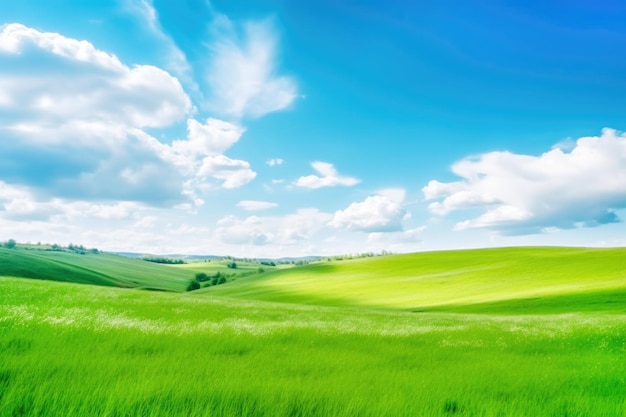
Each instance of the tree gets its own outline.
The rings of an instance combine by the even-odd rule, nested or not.
[[[191,291],[196,290],[200,288],[200,285],[198,281],[192,280],[187,287],[186,291]]]
[[[5,243],[5,247],[9,249],[12,249],[16,247],[16,241],[14,239],[10,239]]]
[[[204,282],[209,280],[209,276],[206,273],[202,272],[198,272],[200,273],[196,273],[195,278],[196,281],[199,282]]]
[[[229,268],[234,269],[238,268],[237,267],[236,261],[235,263],[234,261],[227,264],[228,269]]]

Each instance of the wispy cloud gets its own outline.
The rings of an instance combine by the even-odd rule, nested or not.
[[[332,163],[316,161],[311,163],[312,168],[320,175],[313,175],[303,176],[297,179],[294,183],[295,186],[314,189],[325,187],[344,186],[353,186],[359,183],[361,181],[354,177],[340,175]]]
[[[462,221],[456,225],[456,229],[483,228],[496,230],[506,234],[529,234],[541,232],[547,228],[560,228],[591,227],[619,221],[614,210],[626,207],[626,136],[611,129],[604,129],[600,137],[582,137],[565,148],[559,146],[539,156],[513,154],[509,152],[493,152],[460,161],[453,165],[452,171],[463,179],[448,184],[433,180],[422,190],[427,200],[437,200],[429,204],[429,208],[434,214],[444,215],[453,211],[474,208],[485,209],[484,213],[475,218]]]
[[[279,205],[276,203],[264,201],[248,200],[242,200],[236,205],[244,210],[251,211],[259,211],[277,207]]]
[[[158,14],[154,6],[153,0],[126,0],[122,3],[125,10],[136,16],[143,22],[145,26],[161,43],[164,46],[166,59],[165,66],[188,84],[195,90],[198,88],[192,77],[192,69],[183,51],[178,47],[174,41],[163,29],[159,21]]]
[[[295,80],[291,77],[277,74],[278,54],[278,33],[271,20],[252,21],[239,25],[223,15],[216,15],[212,26],[214,39],[210,45],[211,60],[206,72],[206,77],[210,90],[211,100],[208,106],[214,111],[236,117],[257,117],[289,107],[297,97],[297,88]]]
[[[273,167],[273,166],[282,165],[284,162],[285,161],[281,158],[275,158],[267,161],[266,160],[266,164]]]

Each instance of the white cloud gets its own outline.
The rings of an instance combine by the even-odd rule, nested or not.
[[[228,149],[239,140],[245,129],[237,125],[213,118],[208,118],[205,125],[193,119],[189,119],[187,123],[188,132],[188,136],[186,140],[177,140],[173,142],[172,147],[173,152],[194,157],[199,156],[220,155]]]
[[[248,200],[243,200],[238,203],[237,206],[245,210],[250,211],[259,211],[277,207],[278,204],[271,202],[262,201]]]
[[[352,186],[358,184],[360,180],[353,177],[339,175],[333,164],[328,163],[326,162],[316,161],[310,164],[319,175],[313,175],[303,176],[297,179],[293,184],[297,186],[307,188],[316,189],[324,187],[343,186]]]
[[[191,68],[184,53],[180,50],[176,44],[164,31],[159,22],[157,11],[155,10],[153,0],[125,0],[123,6],[127,11],[137,16],[144,22],[148,29],[159,41],[164,52],[166,60],[166,67],[174,72],[177,76],[182,77],[191,84],[195,90],[197,87],[190,78]]]
[[[79,119],[91,122],[99,121],[137,127],[164,127],[183,118],[192,111],[191,101],[183,90],[178,80],[166,72],[153,66],[137,65],[131,68],[126,66],[115,56],[95,48],[91,43],[68,38],[56,33],[46,33],[18,24],[8,24],[0,29],[0,61],[5,60],[12,62],[11,66],[0,66],[0,89],[5,97],[3,101],[19,104],[20,109],[13,109],[11,116],[14,124],[21,119],[31,122],[33,118],[41,124],[46,124],[73,119]],[[44,65],[33,67],[33,60],[44,61]]]
[[[228,189],[238,188],[252,181],[257,175],[250,167],[249,163],[245,161],[232,159],[224,155],[219,155],[215,156],[209,156],[203,159],[202,164],[198,172],[198,177],[211,177],[223,181],[222,187]]]
[[[266,163],[267,165],[272,166],[282,165],[284,162],[284,160],[280,158],[276,158],[266,161]]]
[[[278,36],[271,20],[245,23],[241,30],[225,16],[219,14],[213,23],[215,40],[210,46],[211,62],[207,72],[207,81],[213,96],[210,105],[212,109],[227,115],[242,117],[246,116],[257,117],[289,107],[297,96],[296,83],[291,77],[276,75]]]
[[[116,56],[97,49],[91,43],[68,38],[56,33],[46,33],[18,24],[0,26],[0,105],[10,106],[0,114],[0,129],[5,139],[0,157],[0,178],[12,178],[13,182],[60,198],[129,201],[140,201],[155,205],[175,205],[188,200],[196,207],[203,203],[198,194],[216,180],[224,188],[236,188],[252,180],[256,175],[246,161],[231,159],[222,154],[239,140],[245,129],[238,125],[210,118],[204,123],[188,117],[193,110],[190,100],[175,77],[156,67],[141,65],[130,67],[122,63]],[[176,140],[170,145],[161,142],[144,131],[148,127],[168,127],[187,118],[188,138]],[[32,60],[46,64],[33,65]]]
[[[230,244],[247,245],[293,245],[299,242],[310,239],[324,227],[332,217],[331,214],[322,212],[317,209],[301,209],[291,214],[280,217],[266,217],[250,216],[244,219],[233,216],[224,217],[217,223],[216,235],[221,242]]]
[[[362,202],[353,203],[344,210],[340,210],[336,212],[330,224],[335,227],[339,228],[369,232],[386,232],[401,231],[403,228],[402,222],[411,216],[402,206],[404,195],[398,192],[392,193],[388,192],[393,198],[383,195],[377,195],[368,197]]]
[[[436,200],[429,205],[431,212],[442,215],[453,211],[471,208],[481,208],[485,211],[477,217],[459,222],[456,229],[481,228],[492,229],[508,234],[538,233],[548,228],[561,228],[588,227],[619,221],[614,210],[626,207],[626,136],[610,129],[604,129],[601,136],[579,138],[573,145],[558,146],[539,156],[513,154],[509,152],[493,152],[460,161],[453,165],[452,169],[462,180],[449,183],[432,181],[422,190],[427,200]]]

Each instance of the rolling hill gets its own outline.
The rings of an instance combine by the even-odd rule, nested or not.
[[[161,264],[104,252],[79,254],[69,251],[56,251],[37,249],[22,246],[14,249],[0,248],[0,276],[8,276],[118,287],[171,291],[184,291],[197,272],[212,274],[219,272],[223,274],[239,276],[255,273],[261,265],[251,262],[237,262],[237,269],[227,268],[228,261],[195,262],[177,265]],[[266,270],[271,270],[276,268],[266,265],[261,266]]]
[[[513,313],[558,313],[592,310],[626,312],[626,248],[600,249],[541,247],[505,248],[417,253],[341,261],[325,262],[245,278],[226,286],[204,289],[199,292],[240,298],[310,304],[339,306],[344,305],[402,309],[414,311],[438,311]]]

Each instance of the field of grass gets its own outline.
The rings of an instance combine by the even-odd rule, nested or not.
[[[626,417],[626,316],[624,312],[625,250],[523,248],[405,255],[318,264],[244,277],[227,284],[187,293],[159,292],[0,276],[0,416],[317,416]],[[157,266],[190,273],[199,265]]]
[[[202,262],[177,265],[161,264],[104,253],[89,253],[81,255],[69,252],[28,249],[8,249],[0,247],[0,276],[10,276],[89,284],[105,286],[128,287],[172,291],[184,291],[197,272],[235,274],[239,275],[257,271],[260,265],[252,263],[239,262],[237,270],[226,267],[227,261]],[[271,271],[272,267],[262,266]]]
[[[600,311],[626,313],[626,249],[545,248],[506,248],[419,253],[320,263],[240,280],[232,285],[201,290],[214,294],[241,298],[323,305],[376,307],[423,311],[489,312],[506,314],[545,313],[564,313],[572,311]]]

